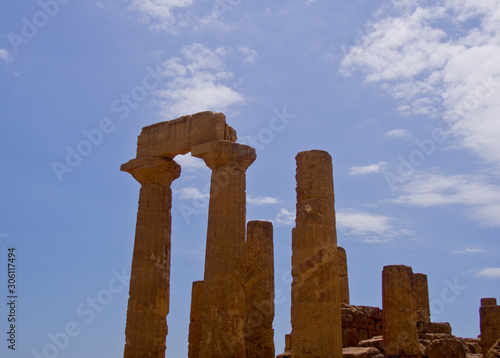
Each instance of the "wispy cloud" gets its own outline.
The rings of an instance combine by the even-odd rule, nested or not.
[[[386,166],[386,163],[382,161],[382,162],[375,163],[367,166],[351,167],[349,173],[351,175],[365,175],[377,173],[381,172]]]
[[[128,9],[138,15],[140,21],[148,25],[152,30],[161,31],[176,32],[178,27],[182,27],[187,25],[187,21],[178,12],[176,15],[176,10],[186,8],[192,5],[194,0],[129,0],[129,4]]]
[[[412,135],[410,134],[412,133],[407,130],[403,129],[396,129],[386,132],[384,136],[387,138],[395,138],[406,139],[410,139]]]
[[[489,267],[478,270],[476,273],[476,276],[481,278],[490,279],[500,279],[500,268],[494,268]]]
[[[242,47],[244,46],[238,48],[239,52],[243,55],[243,61],[248,64],[254,64],[259,57],[258,53],[253,49],[250,48],[246,46]]]
[[[482,249],[476,248],[467,247],[461,250],[456,250],[452,251],[452,254],[471,254],[482,253],[486,252]]]
[[[409,230],[400,228],[396,228],[393,224],[393,219],[385,216],[373,214],[367,212],[350,209],[346,209],[337,211],[336,216],[337,228],[344,234],[348,236],[355,236],[360,238],[363,242],[370,243],[384,243],[394,241],[395,238],[402,236],[407,236],[413,233]]]
[[[8,50],[0,48],[0,60],[1,60],[7,63],[12,62],[13,58],[13,57]]]
[[[189,187],[181,189],[181,193],[179,197],[181,199],[187,199],[185,200],[192,199],[199,199],[206,200],[211,196],[207,193],[203,193],[197,188],[192,187]]]
[[[295,218],[296,214],[295,211],[290,211],[284,208],[281,208],[275,219],[271,221],[276,225],[290,226],[294,226],[295,224]]]
[[[159,104],[163,110],[162,114],[167,118],[171,119],[187,113],[194,113],[202,111],[211,110],[222,112],[231,106],[243,103],[244,97],[231,87],[233,74],[225,71],[225,60],[226,50],[222,47],[212,50],[200,44],[192,44],[183,48],[180,57],[173,57],[164,62],[163,67],[167,76],[171,78],[164,88],[155,93],[159,98]]]
[[[348,50],[341,63],[340,72],[347,76],[359,69],[364,73],[366,82],[378,83],[398,101],[398,109],[405,114],[422,114],[445,119],[451,132],[460,142],[463,147],[473,151],[486,161],[500,167],[500,120],[500,60],[500,23],[499,19],[500,5],[499,1],[474,1],[465,0],[431,2],[405,1],[393,2],[394,7],[385,13],[380,12],[368,27],[370,31],[363,36],[358,43]]]
[[[430,173],[418,173],[413,176],[406,182],[401,187],[402,194],[392,201],[398,204],[402,204],[420,207],[427,207],[447,205],[460,205],[465,206],[473,219],[490,226],[500,226],[500,186],[495,184],[491,184],[487,177],[479,175],[446,175],[439,172],[434,172]]]
[[[280,201],[276,198],[270,197],[255,197],[248,195],[246,200],[248,204],[257,205],[272,205],[280,203],[278,202]]]

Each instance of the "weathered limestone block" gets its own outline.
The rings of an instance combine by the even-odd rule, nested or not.
[[[202,331],[202,309],[203,293],[204,281],[194,281],[192,287],[191,303],[190,318],[189,330],[188,343],[189,341],[188,350],[188,358],[199,358],[201,337]]]
[[[481,306],[496,306],[497,304],[497,302],[496,298],[482,298],[481,301]]]
[[[365,340],[359,341],[358,346],[361,347],[373,347],[377,349],[381,352],[385,351],[384,350],[383,341],[383,337],[381,336],[375,336],[375,337]]]
[[[383,357],[383,356],[379,350],[375,348],[371,347],[346,347],[348,348],[343,348],[343,357],[346,358],[374,358]]]
[[[480,347],[481,342],[480,339],[476,338],[463,338],[464,341],[467,345],[472,354],[480,354],[481,352],[481,345]]]
[[[332,158],[327,152],[314,150],[300,153],[296,156],[297,168],[296,178],[297,182],[296,226],[292,232],[292,294],[291,317],[293,347],[292,354],[294,358],[342,358],[342,336],[338,274],[337,269],[337,244],[335,222]]]
[[[423,322],[418,322],[417,325],[419,333],[420,334],[430,334],[428,333],[436,334],[438,333],[451,335],[452,333],[452,328],[450,324],[446,322],[442,323],[438,322],[431,322],[427,323]]]
[[[500,358],[500,340],[498,340],[488,351],[485,357],[486,358]]]
[[[480,318],[481,340],[482,352],[485,357],[489,350],[493,345],[494,345],[496,341],[500,339],[500,306],[492,305],[486,305],[492,303],[493,303],[493,300],[490,299],[482,301],[485,305],[480,308]]]
[[[124,357],[129,358],[143,357],[148,358],[161,358],[165,356],[167,328],[166,317],[169,311],[170,266],[171,244],[171,215],[172,193],[170,188],[172,181],[180,176],[180,166],[171,159],[154,157],[147,157],[134,159],[122,165],[121,170],[128,172],[141,184],[132,265],[126,328],[126,341]]]
[[[420,322],[430,323],[430,310],[429,299],[428,284],[427,275],[419,273],[415,273],[414,276],[414,293],[416,300],[417,317],[417,321]]]
[[[337,247],[338,254],[337,269],[339,276],[339,287],[340,303],[349,304],[350,301],[349,296],[348,269],[347,264],[347,257],[345,249],[341,247]]]
[[[247,313],[246,330],[246,358],[274,358],[275,356],[273,321],[275,312],[274,301],[274,270],[273,227],[271,222],[265,221],[250,221],[247,225],[246,256],[246,287],[245,296]]]
[[[436,340],[429,344],[425,351],[426,358],[442,358],[446,357],[461,358],[466,358],[467,354],[466,349],[463,343],[456,339],[450,338]]]
[[[359,341],[369,339],[376,336],[380,336],[383,334],[382,323],[382,310],[376,307],[356,306],[341,304],[342,334],[343,347],[357,347]]]
[[[413,280],[413,273],[411,267],[402,265],[393,265],[384,267],[382,275],[383,309],[383,330],[385,354],[388,356],[402,356],[415,357],[419,355],[419,340],[417,329],[417,325],[416,302],[414,297]]]
[[[291,334],[286,334],[285,337],[285,352],[287,352],[291,350],[292,348],[292,341]]]
[[[226,124],[225,116],[221,113],[207,111],[181,117],[177,119],[169,121],[157,123],[143,128],[138,140],[137,157],[148,156],[164,156],[172,158],[178,154],[185,154],[189,152],[193,146],[220,140],[236,141],[236,133],[234,129]]]
[[[202,330],[202,338],[200,346],[200,357],[207,358],[217,358],[232,357],[243,358],[245,354],[245,323],[246,319],[245,284],[245,242],[246,220],[246,181],[245,174],[246,170],[256,158],[255,150],[248,146],[226,141],[217,141],[192,148],[192,156],[201,157],[212,170],[206,248],[203,303]]]

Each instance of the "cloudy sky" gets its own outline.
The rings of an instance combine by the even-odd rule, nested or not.
[[[247,170],[248,220],[261,219],[274,222],[276,285],[276,352],[283,352],[285,333],[289,333],[291,232],[295,216],[295,156],[300,150],[326,149],[333,157],[339,244],[347,250],[352,304],[381,306],[381,272],[384,265],[403,264],[428,275],[433,321],[450,322],[456,335],[475,338],[479,333],[478,307],[481,297],[500,297],[500,120],[500,5],[497,0],[375,1],[278,0],[268,3],[242,0],[104,0],[96,1],[44,0],[28,2],[5,0],[0,5],[0,137],[2,178],[0,216],[0,302],[7,302],[7,249],[17,248],[17,351],[8,350],[5,336],[0,347],[1,357],[120,357],[123,353],[128,284],[132,255],[139,185],[130,175],[119,171],[119,165],[135,157],[137,136],[143,126],[206,110],[225,112],[229,124],[238,131],[239,142],[255,146],[259,159]],[[182,166],[182,175],[173,185],[172,272],[167,357],[186,357],[191,282],[202,279],[210,172],[200,160],[187,156],[175,158]],[[8,332],[8,305],[0,305],[0,332]]]

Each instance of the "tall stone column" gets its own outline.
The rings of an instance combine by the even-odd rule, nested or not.
[[[392,265],[383,267],[382,278],[383,322],[383,335],[385,354],[390,357],[418,357],[420,353],[419,348],[419,340],[417,328],[417,324],[416,301],[414,297],[413,278],[412,267],[401,265]]]
[[[251,221],[247,223],[246,258],[246,287],[245,296],[247,313],[246,328],[246,358],[274,358],[275,356],[273,321],[275,313],[274,298],[274,280],[273,227],[271,222],[265,221]]]
[[[345,249],[341,247],[337,247],[338,258],[337,263],[337,269],[339,276],[339,287],[340,303],[349,304],[350,302],[349,291],[348,272],[347,261],[347,257]]]
[[[414,293],[416,301],[416,305],[417,319],[418,322],[430,323],[430,308],[429,301],[428,282],[427,275],[419,273],[415,273],[414,276]]]
[[[195,281],[192,286],[191,305],[190,317],[189,332],[188,340],[189,344],[188,349],[188,358],[200,358],[199,351],[200,351],[200,347],[202,328],[202,309],[203,293],[204,281]]]
[[[500,338],[500,306],[498,306],[495,298],[484,298],[481,300],[480,315],[481,345],[483,355],[485,358],[487,353],[490,349]]]
[[[134,159],[122,165],[121,170],[128,172],[142,185],[140,191],[132,265],[127,316],[126,333],[125,358],[161,358],[165,356],[167,328],[166,317],[169,311],[169,301],[171,234],[171,208],[172,200],[171,183],[180,176],[180,167],[173,159],[157,157],[144,157]]]
[[[292,233],[292,295],[291,318],[293,347],[292,352],[293,358],[342,358],[342,337],[339,287],[339,277],[337,267],[337,245],[335,219],[333,177],[332,158],[327,152],[315,150],[299,153],[296,158],[297,166],[296,178],[297,184],[296,226]]]
[[[245,254],[246,198],[246,170],[256,158],[255,150],[248,146],[226,141],[218,141],[197,146],[192,148],[192,155],[203,159],[212,170],[206,247],[202,326],[202,338],[200,346],[200,357],[206,358],[245,357],[245,320],[246,316],[244,291],[245,285]]]

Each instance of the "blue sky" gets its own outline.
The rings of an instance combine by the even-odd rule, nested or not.
[[[1,357],[72,357],[120,357],[123,353],[125,320],[139,186],[129,174],[118,171],[121,164],[135,157],[137,135],[143,126],[204,110],[222,111],[242,142],[256,146],[258,159],[247,171],[248,218],[274,221],[276,285],[276,352],[283,352],[284,334],[289,333],[291,230],[294,224],[295,196],[295,155],[302,150],[323,149],[333,156],[339,246],[347,250],[352,304],[381,306],[381,272],[384,265],[403,264],[428,275],[433,321],[450,322],[456,335],[475,338],[479,333],[478,309],[481,297],[500,297],[499,227],[500,218],[500,5],[496,0],[388,1],[277,0],[272,3],[240,0],[111,0],[91,1],[45,0],[29,2],[6,0],[0,4],[0,144],[1,150],[0,267],[6,267],[8,247],[17,248],[17,351],[8,350],[5,336],[0,347]],[[181,177],[173,183],[171,301],[167,357],[186,357],[191,281],[202,280],[210,171],[198,160],[188,156],[176,158],[182,167]],[[1,269],[0,301],[7,301],[7,272]],[[0,332],[7,332],[7,305],[0,305]]]

